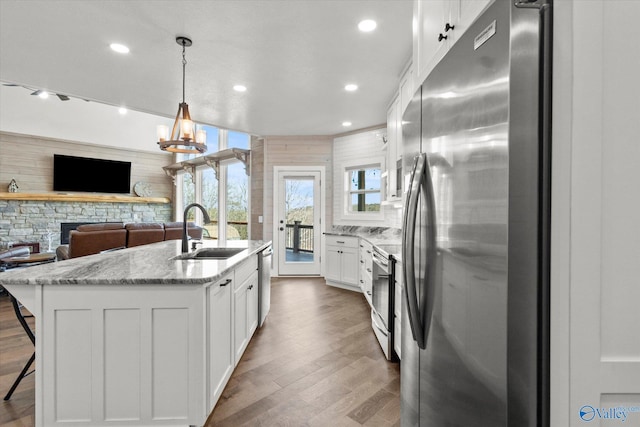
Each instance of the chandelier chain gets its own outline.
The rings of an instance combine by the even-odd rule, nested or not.
[[[182,43],[183,50],[182,48],[182,55],[183,75],[183,98],[182,102],[185,103],[185,71],[187,62],[185,53],[186,47],[185,48],[186,43],[184,40]]]

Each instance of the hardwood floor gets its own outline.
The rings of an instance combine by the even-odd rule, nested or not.
[[[274,278],[272,285],[271,311],[263,327],[256,332],[215,408],[206,423],[206,427],[243,426],[333,426],[400,426],[399,377],[399,365],[386,361],[371,329],[369,307],[361,294],[326,286],[322,278]],[[8,298],[0,297],[0,392],[3,396],[33,351],[33,347],[16,320]],[[0,426],[32,426],[34,410],[34,375],[25,378],[9,402],[1,401]]]
[[[386,361],[371,329],[370,308],[361,294],[339,289],[325,285],[324,279],[294,278],[274,278],[272,286],[271,310],[263,327],[257,331],[206,425],[211,427],[238,426],[399,426],[400,411],[399,394],[399,365]]]

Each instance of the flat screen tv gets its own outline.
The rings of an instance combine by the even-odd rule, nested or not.
[[[54,162],[53,191],[68,191],[114,193],[130,193],[131,162],[119,161],[54,154]]]

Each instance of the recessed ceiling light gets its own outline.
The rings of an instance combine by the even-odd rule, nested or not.
[[[127,112],[128,111],[127,108],[123,107],[120,107],[119,110],[118,110],[121,115],[125,115]]]
[[[47,99],[49,97],[49,93],[45,91],[40,91],[40,93],[38,93],[38,96],[43,99]]]
[[[113,51],[124,54],[129,53],[130,49],[126,46],[118,43],[113,43],[109,45],[111,46],[110,47]]]
[[[351,126],[352,124],[352,123],[348,121],[344,121],[343,123],[342,121],[342,126],[347,127]]]
[[[233,88],[235,91],[240,92],[244,92],[248,89],[245,86],[241,85],[234,85]]]
[[[374,30],[376,28],[377,24],[375,21],[367,19],[360,22],[358,25],[359,30],[363,32],[370,32]]]
[[[356,91],[358,88],[359,87],[355,84],[348,84],[343,88],[347,91]]]

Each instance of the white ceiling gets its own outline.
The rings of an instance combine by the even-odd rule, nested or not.
[[[397,88],[400,75],[411,54],[412,0],[406,0],[127,0],[0,0],[0,80],[163,116],[174,117],[182,97],[182,77],[181,48],[174,40],[178,34],[193,39],[193,46],[186,49],[186,97],[193,119],[199,122],[260,135],[330,135],[380,124],[386,122],[386,108]],[[378,26],[373,33],[362,33],[357,28],[358,21],[366,18],[377,20]],[[131,50],[129,54],[119,55],[110,50],[109,43],[125,43]],[[346,83],[357,83],[360,89],[350,94],[343,89]],[[241,83],[249,89],[243,93],[235,92],[231,87]],[[342,121],[352,121],[352,128],[343,128]]]

